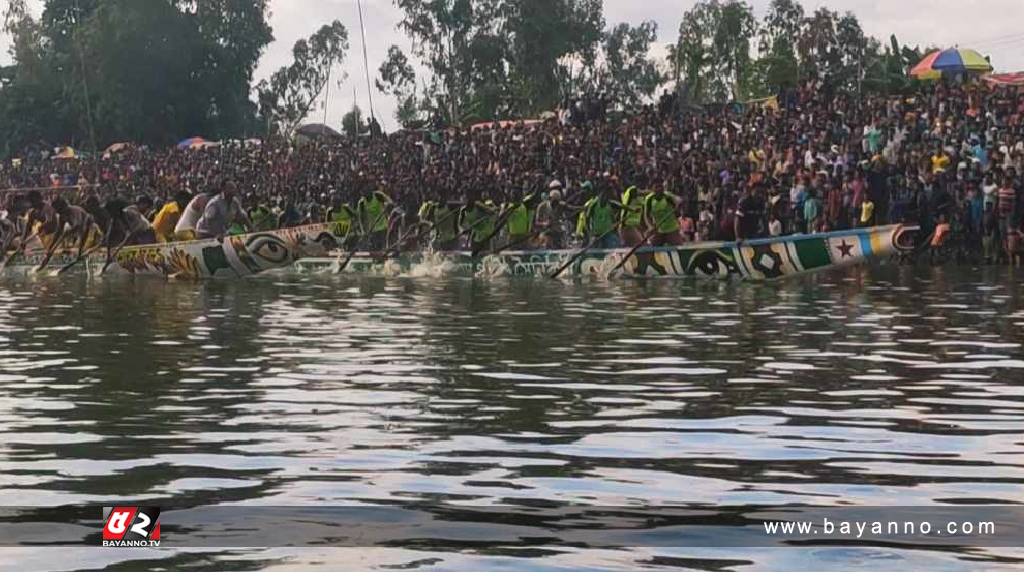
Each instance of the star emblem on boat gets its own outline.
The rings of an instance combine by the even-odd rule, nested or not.
[[[841,258],[852,258],[852,251],[854,247],[852,244],[848,244],[845,238],[844,238],[838,248],[841,254]]]

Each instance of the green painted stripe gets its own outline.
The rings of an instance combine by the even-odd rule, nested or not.
[[[804,270],[810,270],[830,266],[832,263],[828,247],[828,243],[827,239],[821,238],[809,238],[794,241],[796,253]]]

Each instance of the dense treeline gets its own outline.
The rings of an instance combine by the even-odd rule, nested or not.
[[[905,71],[922,54],[899,45],[894,36],[884,44],[864,33],[855,15],[822,8],[808,14],[796,0],[774,0],[761,21],[743,0],[701,0],[684,14],[676,42],[659,45],[656,23],[607,25],[601,0],[393,0],[402,13],[398,28],[413,41],[410,55],[393,45],[376,71],[376,88],[398,99],[397,121],[404,127],[457,124],[501,118],[533,117],[577,96],[592,94],[627,109],[651,101],[663,88],[694,104],[768,97],[812,78],[830,89],[869,92],[905,90]],[[213,138],[289,133],[308,115],[331,80],[331,68],[344,60],[350,47],[348,29],[336,20],[293,47],[294,62],[254,85],[253,71],[273,35],[267,20],[267,0],[46,0],[41,16],[33,19],[22,0],[9,0],[3,31],[11,37],[13,64],[0,69],[0,154],[7,155],[29,146],[58,143],[92,147],[119,141],[164,144],[194,133]]]

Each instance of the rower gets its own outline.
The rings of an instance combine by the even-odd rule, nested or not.
[[[190,203],[192,199],[188,192],[184,190],[178,190],[174,195],[173,199],[165,204],[156,215],[153,220],[153,227],[159,242],[164,243],[175,241],[175,229],[183,213]]]
[[[506,203],[503,209],[509,214],[506,228],[508,235],[508,244],[525,248],[529,248],[523,245],[532,236],[534,215],[538,202],[538,194],[529,194],[517,202]]]
[[[652,192],[645,197],[643,203],[643,222],[647,229],[654,232],[649,243],[654,246],[677,246],[684,243],[680,230],[680,226],[677,214],[677,207],[681,203],[681,199],[665,190],[665,183],[656,180]]]
[[[644,194],[640,188],[644,183],[643,178],[639,177],[636,185],[630,186],[622,193],[620,234],[623,244],[630,247],[635,247],[642,242],[644,235],[641,230],[643,223],[643,200]]]
[[[256,205],[250,212],[250,217],[254,226],[254,231],[261,232],[272,230],[276,221],[273,211],[265,204],[261,202]]]
[[[497,208],[490,199],[481,200],[478,192],[471,189],[465,205],[460,212],[458,225],[460,230],[468,232],[472,250],[478,251],[490,248],[491,247],[483,245],[493,238],[495,230]]]
[[[579,217],[578,221],[577,234],[594,242],[593,248],[609,250],[619,248],[621,244],[618,234],[614,232],[618,215],[621,211],[621,204],[612,200],[611,189],[603,179],[598,181],[598,188],[597,193],[587,200]],[[584,189],[594,190],[591,182],[584,183]]]
[[[389,214],[394,203],[383,191],[368,189],[366,193],[359,199],[356,209],[361,234],[369,239],[366,245],[371,251],[383,249],[389,228]]]
[[[22,211],[21,205],[22,197],[16,194],[11,196],[6,209],[0,212],[0,260],[2,260],[8,249],[12,246],[19,235],[20,227],[20,215]]]
[[[147,206],[151,208],[152,202],[146,197],[140,197],[134,205],[129,205],[123,200],[116,198],[106,203],[104,207],[110,218],[104,237],[104,244],[109,248],[117,237],[123,238],[116,249],[118,251],[125,246],[156,244],[156,235],[151,224],[143,215],[143,211]]]
[[[553,179],[549,186],[548,198],[538,206],[535,216],[535,226],[537,230],[542,231],[538,239],[539,246],[546,249],[563,249],[565,241],[565,236],[563,228],[566,206],[563,200],[563,188],[561,182]]]
[[[332,231],[334,235],[340,238],[348,236],[352,228],[352,224],[356,218],[356,213],[352,208],[349,203],[343,202],[341,196],[336,194],[333,198],[332,207],[327,214],[327,221],[333,225]]]
[[[189,201],[178,220],[174,229],[174,239],[177,241],[190,241],[196,239],[196,226],[198,222],[203,215],[207,204],[212,196],[209,192],[204,191],[197,194]]]
[[[240,203],[237,196],[237,186],[233,180],[226,180],[221,187],[221,192],[209,200],[204,210],[203,215],[196,224],[196,233],[198,238],[203,239],[217,238],[221,242],[233,223],[240,222],[249,230],[253,230],[253,225],[248,215]]]
[[[25,252],[32,237],[38,237],[41,243],[45,247],[48,236],[56,234],[57,230],[57,218],[52,206],[44,201],[38,190],[31,190],[27,196],[29,207],[19,245],[19,250]]]
[[[420,222],[429,226],[431,234],[430,245],[434,250],[443,251],[451,251],[457,249],[457,242],[459,235],[459,210],[454,208],[448,203],[429,200],[424,202],[419,211]]]
[[[39,269],[45,268],[50,261],[60,241],[66,237],[70,240],[72,245],[77,244],[77,252],[75,260],[80,260],[84,252],[88,241],[95,227],[95,219],[84,209],[77,206],[71,205],[61,198],[57,198],[50,203],[57,217],[57,232],[43,260],[39,265]]]

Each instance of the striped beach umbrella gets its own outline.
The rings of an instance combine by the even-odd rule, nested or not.
[[[186,149],[194,147],[195,145],[203,143],[207,141],[201,137],[195,137],[189,138],[178,143],[177,147],[181,149]]]
[[[937,79],[945,73],[986,73],[991,72],[993,68],[986,58],[974,50],[955,48],[930,53],[919,63],[911,69],[910,75],[922,80]]]

